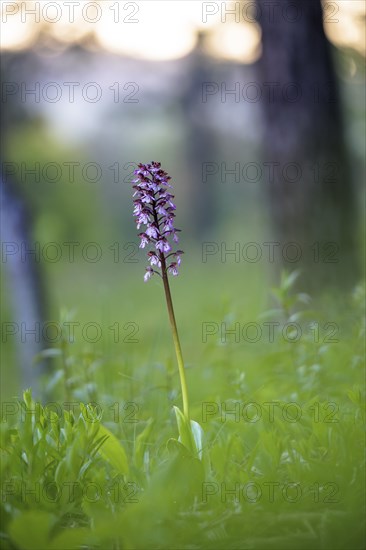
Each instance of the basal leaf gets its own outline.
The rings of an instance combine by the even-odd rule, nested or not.
[[[100,423],[98,434],[98,436],[107,436],[107,438],[99,450],[99,454],[116,469],[119,473],[123,474],[127,474],[129,470],[127,456],[124,448],[116,437],[104,426]]]

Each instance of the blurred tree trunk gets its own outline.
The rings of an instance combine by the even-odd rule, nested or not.
[[[33,218],[35,214],[28,202],[22,188],[21,182],[14,176],[9,176],[5,168],[7,157],[7,133],[21,129],[27,118],[26,107],[12,95],[5,98],[6,106],[3,111],[0,121],[1,140],[0,145],[0,163],[1,167],[0,186],[0,229],[2,252],[2,275],[10,310],[10,319],[2,319],[3,339],[2,345],[14,346],[14,354],[19,372],[19,390],[32,387],[33,396],[41,397],[42,393],[41,377],[49,366],[47,360],[38,360],[35,365],[34,359],[46,346],[43,335],[43,327],[48,309],[46,286],[40,261],[34,254],[24,254],[28,250],[34,250],[35,246],[33,235]],[[34,64],[28,52],[3,55],[0,78],[1,83],[17,81],[21,73],[26,80],[27,71],[34,70]],[[5,370],[13,367],[3,360],[1,379],[9,384],[13,377]],[[16,331],[12,336],[11,330]]]
[[[34,358],[41,352],[44,345],[42,330],[43,326],[45,305],[43,291],[42,279],[39,264],[33,253],[25,254],[25,250],[34,250],[35,244],[31,238],[30,219],[25,203],[17,192],[14,182],[9,179],[0,178],[0,201],[2,260],[4,271],[4,277],[8,293],[12,317],[6,321],[3,318],[3,341],[14,345],[16,359],[19,365],[21,390],[31,387],[33,395],[39,397],[40,393],[40,377],[45,368],[45,362],[39,360],[34,365]],[[2,378],[10,377],[10,373],[4,373]],[[5,362],[3,368],[10,368]]]
[[[204,50],[204,33],[199,33],[196,46],[189,58],[189,69],[186,75],[187,84],[181,99],[182,112],[186,126],[186,135],[187,183],[189,187],[189,196],[191,215],[190,229],[192,236],[203,238],[214,227],[217,220],[217,204],[214,178],[210,178],[211,184],[203,184],[203,162],[216,162],[218,156],[216,136],[209,119],[211,115],[208,104],[202,105],[202,83],[214,81],[214,67]]]
[[[265,125],[264,157],[267,162],[273,163],[273,179],[268,185],[270,208],[275,240],[285,246],[290,242],[296,242],[303,255],[300,262],[309,288],[322,287],[326,283],[351,285],[357,279],[356,256],[357,227],[354,189],[352,184],[350,167],[345,146],[339,96],[329,43],[324,33],[321,0],[283,0],[274,2],[272,18],[269,17],[268,0],[256,0],[262,32],[262,56],[258,64],[261,85],[264,92],[262,97]],[[296,257],[296,247],[288,247],[289,256]],[[286,262],[286,267],[291,267],[291,263]]]

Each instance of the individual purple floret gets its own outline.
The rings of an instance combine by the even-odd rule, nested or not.
[[[179,239],[177,233],[181,230],[174,228],[174,220],[176,207],[172,201],[174,197],[169,190],[173,187],[168,183],[171,178],[166,172],[161,169],[161,164],[154,161],[148,164],[139,164],[138,169],[134,171],[137,177],[134,181],[134,207],[133,214],[136,218],[137,230],[142,226],[147,226],[139,235],[140,239],[140,249],[152,244],[153,250],[148,252],[148,260],[151,264],[146,270],[144,281],[148,281],[154,273],[161,275],[170,273],[174,276],[178,276],[178,267],[181,263],[182,250],[172,251]],[[151,267],[156,266],[161,272]]]

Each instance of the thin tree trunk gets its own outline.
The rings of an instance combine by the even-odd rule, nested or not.
[[[217,220],[217,203],[215,189],[215,185],[203,184],[203,162],[216,162],[217,156],[217,141],[215,133],[209,123],[207,112],[202,105],[202,83],[213,80],[213,65],[209,60],[203,48],[204,34],[199,34],[196,47],[190,57],[190,63],[187,78],[189,83],[186,88],[181,102],[187,130],[186,142],[187,168],[187,184],[189,188],[191,219],[190,229],[192,236],[201,238],[214,227]]]
[[[21,254],[22,247],[26,250],[34,249],[32,210],[19,181],[14,177],[10,177],[3,168],[7,159],[6,139],[8,132],[23,128],[28,116],[26,106],[20,102],[16,95],[11,95],[6,98],[6,106],[3,110],[3,115],[0,120],[1,139],[0,146],[0,156],[2,171],[0,179],[0,222],[2,253],[1,275],[3,287],[6,291],[10,310],[10,319],[2,319],[2,333],[5,327],[4,322],[14,323],[16,334],[6,336],[7,344],[13,346],[15,363],[10,365],[3,362],[2,369],[2,383],[14,378],[7,370],[18,367],[19,390],[31,387],[35,396],[41,397],[41,387],[40,378],[48,366],[47,360],[34,364],[34,358],[43,349],[45,344],[42,332],[43,325],[46,319],[47,304],[46,289],[40,258],[36,258],[33,254]],[[30,71],[35,71],[35,60],[31,51],[4,54],[1,65],[1,82],[17,81],[20,73],[26,82]],[[37,334],[26,333],[35,329]],[[5,337],[3,333],[3,347]]]
[[[2,259],[2,274],[8,294],[11,311],[11,319],[2,319],[2,343],[14,346],[16,360],[19,366],[19,374],[21,389],[32,387],[33,394],[39,397],[40,389],[40,376],[44,366],[43,362],[34,363],[34,358],[43,349],[43,343],[44,297],[41,293],[42,286],[39,259],[33,254],[25,254],[25,251],[34,249],[34,244],[31,239],[29,217],[23,200],[16,194],[14,182],[0,178],[0,185],[1,200],[0,204]],[[11,376],[11,372],[2,372],[2,378],[4,382]],[[12,366],[3,364],[2,369],[8,369]]]

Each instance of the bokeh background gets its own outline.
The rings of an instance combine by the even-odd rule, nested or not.
[[[108,368],[114,368],[123,376],[130,376],[136,361],[155,365],[150,377],[165,364],[174,363],[160,283],[154,279],[144,286],[145,253],[139,249],[132,213],[132,171],[138,163],[158,159],[173,178],[184,259],[179,278],[171,282],[188,365],[204,363],[210,348],[202,343],[202,322],[251,322],[269,305],[270,286],[278,284],[281,270],[303,269],[298,285],[306,292],[327,294],[332,283],[340,292],[359,282],[365,138],[364,72],[365,6],[360,0],[323,2],[323,14],[318,1],[272,3],[252,2],[148,1],[128,2],[81,2],[69,7],[63,2],[2,2],[1,48],[2,104],[2,243],[13,243],[2,256],[2,372],[4,396],[16,396],[24,385],[37,384],[40,365],[31,358],[42,349],[60,345],[57,328],[50,326],[49,338],[28,336],[20,323],[29,328],[39,321],[59,323],[72,315],[77,323],[74,345],[92,356],[91,362],[108,385]],[[294,248],[283,261],[283,246],[295,241],[308,260],[293,261]],[[97,323],[95,344],[92,327],[86,340],[81,329],[87,323]],[[272,261],[265,243],[279,243]],[[22,245],[38,252],[22,256]],[[326,258],[334,254],[338,263],[327,263]],[[116,343],[114,327],[118,322],[120,333]]]

